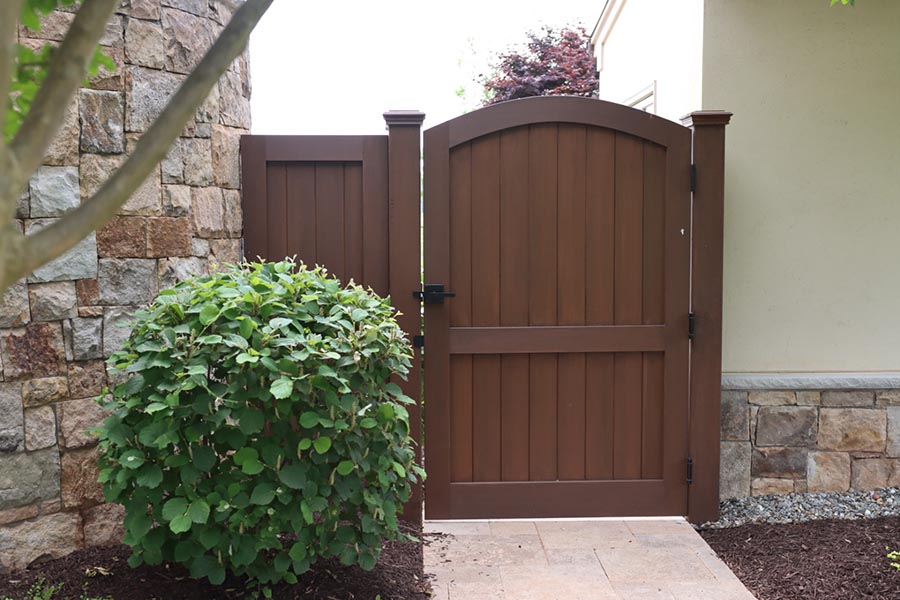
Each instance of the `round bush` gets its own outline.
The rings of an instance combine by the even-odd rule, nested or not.
[[[183,562],[193,575],[221,584],[228,570],[258,583],[292,582],[319,558],[330,557],[371,570],[385,540],[399,537],[397,514],[423,472],[415,465],[405,397],[389,377],[407,375],[411,350],[387,301],[354,284],[344,287],[320,268],[314,270],[286,261],[243,265],[212,276],[184,282],[162,293],[149,308],[138,313],[130,339],[109,361],[124,373],[107,407],[113,411],[101,428],[101,478],[107,500],[125,505],[126,543],[132,547],[131,565]]]

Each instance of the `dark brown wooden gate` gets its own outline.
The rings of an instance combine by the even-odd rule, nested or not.
[[[456,296],[426,305],[427,373],[426,463],[428,472],[426,514],[428,518],[557,517],[612,515],[685,515],[688,509],[690,246],[691,212],[691,130],[674,123],[618,105],[588,99],[556,97],[514,101],[483,109],[425,131],[425,283],[445,285]]]
[[[482,109],[425,131],[424,159],[426,407],[425,423],[426,515],[430,518],[686,515],[697,523],[718,515],[724,132],[730,113],[698,112],[686,117],[685,127],[624,106],[583,98],[550,97],[519,100]],[[419,141],[422,113],[396,111],[385,115],[390,133],[383,136],[244,136],[242,143],[245,257],[277,260],[293,255],[390,295],[409,336],[422,334],[418,301],[411,292],[421,287]],[[418,400],[420,349],[404,392]],[[422,516],[419,489],[405,516]],[[421,440],[418,411],[412,409],[413,438]],[[689,339],[689,323],[696,323],[696,337]],[[449,298],[429,284],[442,284]]]

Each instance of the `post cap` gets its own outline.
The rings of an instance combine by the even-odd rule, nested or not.
[[[702,126],[728,125],[733,113],[721,110],[705,110],[701,111],[695,111],[681,118],[682,124],[687,127]]]
[[[418,126],[422,124],[425,118],[425,113],[417,110],[391,110],[383,113],[384,120],[388,126],[403,125]]]

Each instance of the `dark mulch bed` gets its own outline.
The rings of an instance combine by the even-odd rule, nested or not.
[[[190,579],[185,569],[178,566],[165,566],[130,568],[126,562],[130,554],[129,547],[121,545],[78,551],[66,557],[37,564],[26,570],[4,576],[0,581],[0,598],[10,597],[14,600],[31,600],[26,594],[31,586],[41,580],[47,585],[64,584],[52,600],[79,600],[83,598],[110,597],[114,600],[157,600],[237,599],[245,596],[245,588],[239,580],[228,580],[221,586],[212,586],[205,580]],[[320,562],[294,586],[282,585],[273,590],[273,600],[373,600],[380,595],[381,600],[425,600],[430,598],[430,587],[423,574],[422,543],[407,543],[387,542],[374,571],[366,572],[357,567],[346,567],[335,561]],[[421,530],[405,525],[403,530],[421,539]]]
[[[900,572],[891,568],[886,548],[900,549],[900,518],[893,517],[869,520],[845,521],[828,520],[784,525],[755,524],[726,529],[700,531],[703,538],[759,600],[821,600],[900,599]]]

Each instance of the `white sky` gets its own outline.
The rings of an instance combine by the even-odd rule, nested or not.
[[[538,28],[543,24],[555,26],[581,21],[590,32],[606,0],[458,0],[452,3],[406,0],[382,2],[360,0],[334,1],[276,0],[250,37],[253,134],[375,134],[384,132],[382,113],[390,109],[417,109],[426,112],[426,129],[478,106],[482,88],[474,81],[495,53],[523,40],[525,31]],[[467,91],[463,100],[456,94],[461,86]]]

